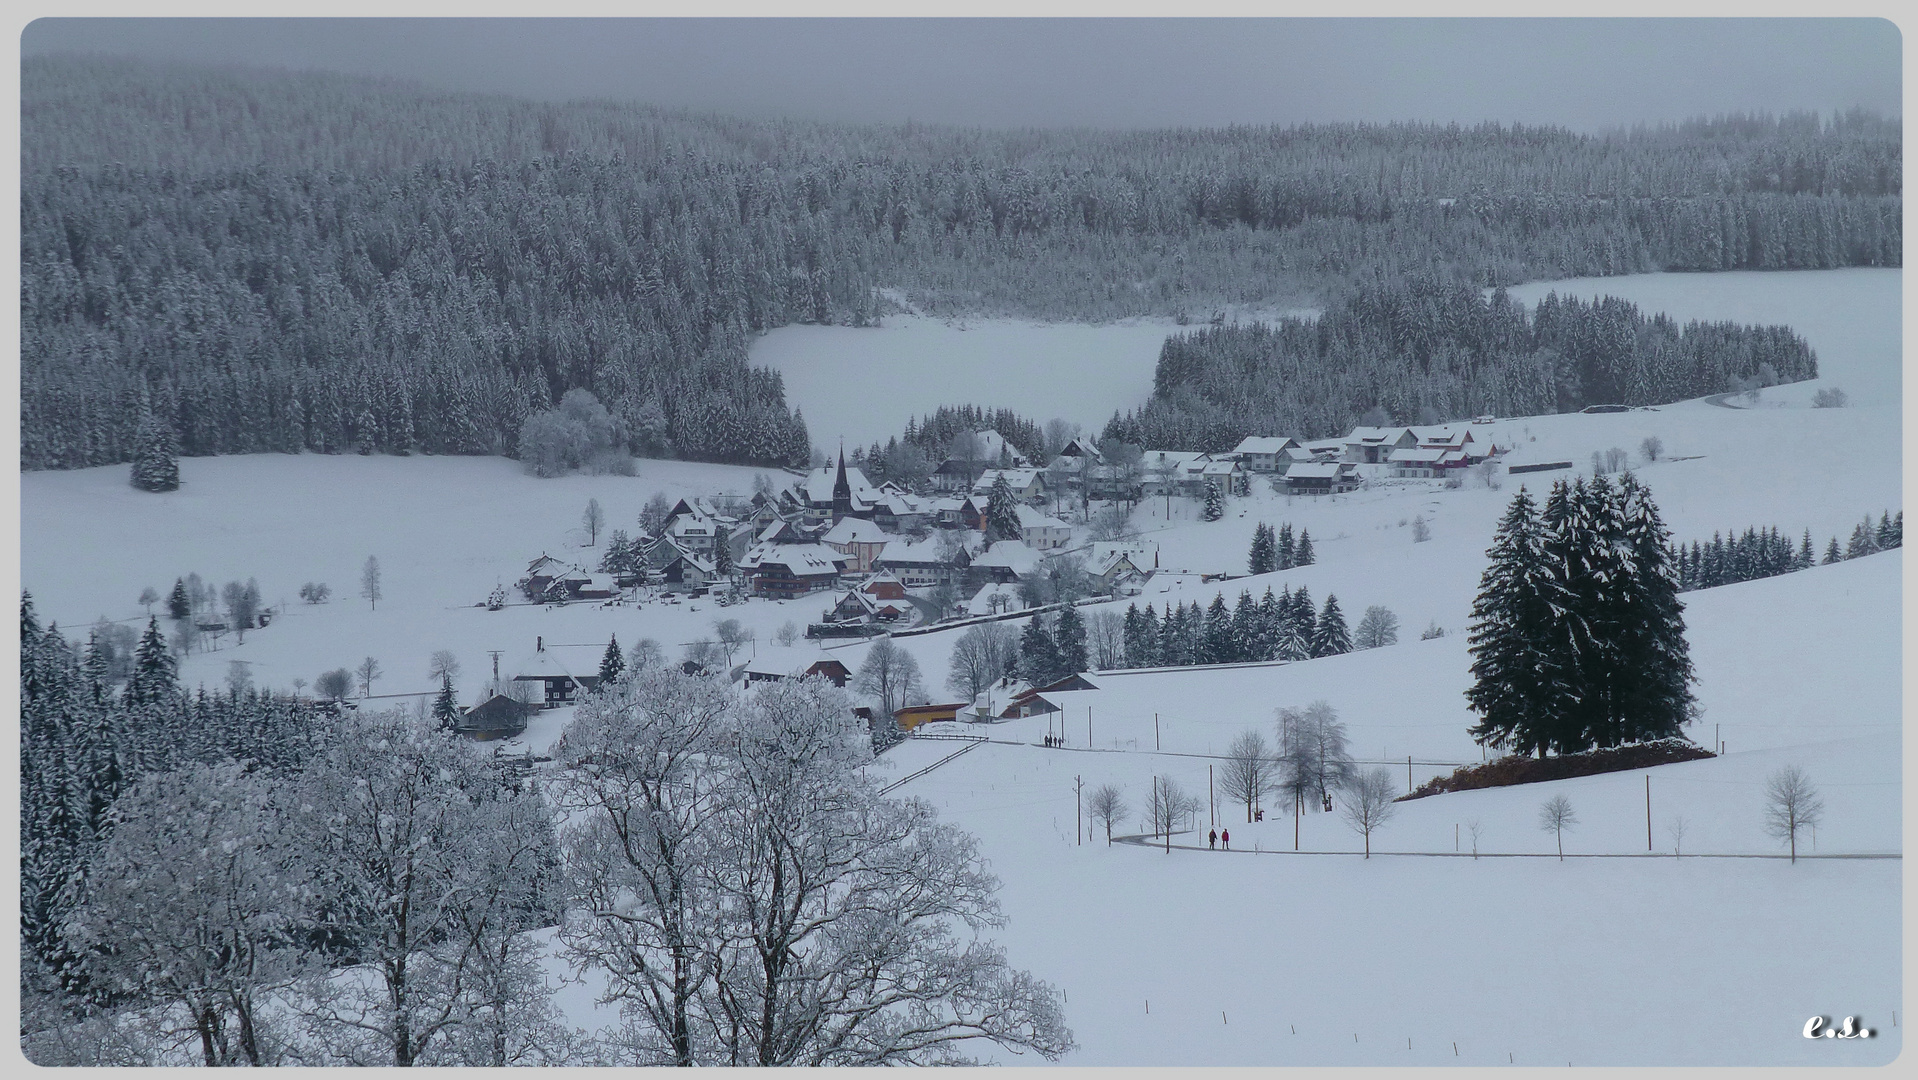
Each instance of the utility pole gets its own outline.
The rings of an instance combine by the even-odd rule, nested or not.
[[[1155,751],[1161,750],[1160,739],[1160,732],[1159,715],[1156,711],[1154,716],[1155,728]]]
[[[1216,827],[1217,823],[1216,814],[1216,806],[1214,800],[1213,765],[1208,764],[1208,805],[1211,827]]]
[[[1645,777],[1646,813],[1647,839],[1647,846],[1648,854],[1652,849],[1652,829],[1651,802],[1649,784],[1649,772]]]
[[[1088,706],[1087,724],[1088,734],[1088,743],[1087,748],[1092,750],[1093,744],[1092,717],[1092,707]]]
[[[1302,792],[1295,792],[1295,852],[1299,850],[1300,840],[1300,827],[1299,823],[1302,816],[1303,803],[1302,798]]]
[[[1079,845],[1083,846],[1083,824],[1082,795],[1083,781],[1081,776],[1075,776],[1075,823],[1077,828]]]
[[[1412,755],[1408,754],[1407,767],[1408,771],[1407,790],[1409,794],[1413,789],[1413,779],[1412,766],[1413,762]]]

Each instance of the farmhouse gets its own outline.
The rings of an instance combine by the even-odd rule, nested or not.
[[[536,639],[536,652],[519,665],[511,681],[524,687],[525,698],[536,708],[554,708],[576,703],[580,695],[595,688],[599,680],[597,674],[575,677],[552,652],[545,650],[542,637]]]
[[[454,725],[454,732],[479,741],[486,741],[517,736],[525,730],[531,708],[525,703],[503,693],[494,693],[484,701],[464,711]]]
[[[852,673],[841,661],[826,656],[818,650],[768,646],[759,648],[754,657],[741,667],[739,677],[747,684],[781,681],[788,678],[823,677],[842,688],[847,685]]]
[[[1350,462],[1313,462],[1293,465],[1284,477],[1288,492],[1293,494],[1312,495],[1334,494],[1355,490],[1363,483],[1357,472],[1357,466]]]
[[[1022,504],[1017,508],[1021,537],[1025,544],[1037,551],[1051,551],[1061,549],[1069,545],[1072,534],[1072,527],[1063,520]]]
[[[974,583],[999,582],[1014,582],[1036,569],[1041,561],[1041,555],[1023,542],[1014,540],[1005,540],[994,544],[987,552],[973,559],[967,573],[967,581]]]
[[[894,622],[906,618],[913,609],[910,603],[903,598],[882,598],[860,588],[855,588],[838,598],[826,615],[826,622]]]
[[[1247,471],[1259,473],[1278,473],[1283,471],[1280,458],[1286,451],[1300,446],[1297,440],[1283,436],[1247,436],[1231,452],[1243,465]]]
[[[1344,449],[1343,460],[1350,463],[1378,464],[1384,462],[1391,450],[1416,448],[1419,444],[1419,435],[1410,427],[1374,427],[1358,426],[1343,439]]]
[[[982,504],[988,499],[993,486],[1000,477],[1004,478],[1015,497],[1023,502],[1035,504],[1043,501],[1046,497],[1046,483],[1044,471],[1033,468],[1017,468],[1013,469],[991,469],[982,473],[971,489],[972,499]]]
[[[905,586],[915,588],[957,583],[972,560],[963,545],[935,538],[913,542],[895,539],[888,543],[876,559],[876,567],[893,575]]]
[[[990,468],[1029,468],[1032,463],[995,430],[988,429],[977,432],[964,432],[954,437],[947,451],[947,456],[933,472],[932,479],[935,489],[942,492],[962,492],[970,489],[979,478],[982,470]]]
[[[837,588],[842,570],[842,556],[824,544],[783,544],[761,551],[751,571],[751,585],[754,594],[779,599],[790,599],[813,592]]]
[[[1394,476],[1422,478],[1442,477],[1466,467],[1468,463],[1466,454],[1462,450],[1434,448],[1394,449],[1387,457],[1386,461]]]

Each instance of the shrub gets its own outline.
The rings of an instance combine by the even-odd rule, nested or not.
[[[1673,738],[1540,759],[1517,755],[1507,755],[1479,765],[1460,767],[1449,776],[1436,777],[1401,797],[1402,801],[1443,793],[1531,783],[1645,768],[1656,765],[1711,758],[1717,755],[1681,738]]]

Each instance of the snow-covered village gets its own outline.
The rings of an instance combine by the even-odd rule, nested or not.
[[[1818,95],[1599,120],[1275,115],[1266,121],[920,120],[689,110],[617,88],[558,100],[289,60],[304,31],[236,21],[226,65],[54,18],[22,37],[20,1053],[35,1066],[1065,1065],[1070,1066],[1877,1066],[1902,1053],[1902,293],[1898,33],[1888,23],[1890,104]],[[642,52],[681,33],[750,50],[753,31],[621,20],[604,31]],[[1582,65],[1599,50],[1549,19],[1533,28]]]

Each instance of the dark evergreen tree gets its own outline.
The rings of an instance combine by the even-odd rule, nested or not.
[[[1890,515],[1887,510],[1881,514],[1881,518],[1878,526],[1874,533],[1874,541],[1877,550],[1886,550],[1898,545],[1892,544],[1893,529]]]
[[[1061,675],[1061,661],[1057,644],[1043,616],[1033,616],[1021,637],[1019,645],[1019,675],[1034,686],[1043,685],[1057,680]]]
[[[180,485],[177,460],[178,450],[171,426],[149,411],[143,413],[136,439],[131,474],[131,484],[142,490],[153,492],[165,492],[177,490]]]
[[[1129,663],[1136,667],[1154,667],[1162,664],[1160,621],[1153,607],[1148,603],[1139,614],[1138,648],[1136,653],[1128,646]]]
[[[1289,522],[1282,524],[1277,534],[1275,555],[1276,559],[1275,569],[1281,570],[1290,569],[1296,565],[1295,541],[1292,527]]]
[[[176,578],[176,582],[169,594],[166,603],[168,616],[175,621],[187,619],[192,614],[190,601],[183,580]]]
[[[1268,573],[1278,569],[1276,543],[1271,526],[1263,521],[1256,525],[1251,543],[1248,560],[1248,572],[1254,575]]]
[[[1204,504],[1202,512],[1202,519],[1206,521],[1216,521],[1222,519],[1224,512],[1224,504],[1223,495],[1217,483],[1211,480],[1207,480],[1204,491]]]
[[[1828,565],[1842,561],[1844,557],[1840,550],[1837,538],[1835,536],[1830,540],[1821,564]]]
[[[1067,605],[1057,615],[1053,638],[1057,657],[1057,678],[1090,670],[1084,622],[1075,606]]]
[[[1312,565],[1316,561],[1308,529],[1300,528],[1294,552],[1293,566],[1302,567]]]
[[[1237,662],[1249,662],[1264,659],[1261,646],[1263,635],[1258,606],[1248,590],[1242,590],[1232,614],[1231,625],[1232,638]]]
[[[136,650],[134,666],[126,691],[129,702],[139,704],[159,701],[177,692],[177,671],[175,661],[157,625],[157,619],[150,618],[148,627],[142,636]]]
[[[432,714],[438,730],[448,733],[453,732],[459,718],[459,711],[449,675],[442,673],[442,686],[436,696],[432,709]]]
[[[1815,561],[1815,556],[1810,532],[1808,528],[1804,532],[1799,549],[1794,561],[1794,569],[1803,569],[1811,567]]]
[[[1611,713],[1598,729],[1587,734],[1598,747],[1678,737],[1697,712],[1691,687],[1694,681],[1676,575],[1667,557],[1668,532],[1648,490],[1630,473],[1625,473],[1618,487],[1618,513],[1627,564],[1620,581],[1619,611],[1611,623],[1622,637],[1617,666],[1609,672]],[[1778,545],[1788,557],[1790,546],[1780,538]]]
[[[1257,631],[1252,640],[1257,651],[1256,659],[1267,661],[1280,659],[1280,643],[1284,630],[1282,602],[1268,585],[1259,602]]]
[[[1018,515],[1018,501],[1002,471],[994,479],[988,490],[985,533],[988,541],[994,542],[1019,539],[1022,533]]]
[[[729,527],[722,523],[714,527],[714,551],[713,562],[715,573],[722,578],[729,578],[735,575],[737,568],[731,549],[731,532]]]
[[[1202,653],[1198,663],[1233,663],[1239,658],[1232,621],[1232,613],[1226,604],[1222,594],[1216,594],[1206,612],[1202,640]]]
[[[599,667],[599,682],[602,687],[609,687],[619,680],[625,668],[625,661],[615,635],[610,638]]]
[[[1543,704],[1539,679],[1550,627],[1543,576],[1542,527],[1535,504],[1522,486],[1498,525],[1474,606],[1468,638],[1474,682],[1467,692],[1468,704],[1481,718],[1469,731],[1477,742],[1497,748],[1511,747],[1524,755],[1538,750]]]
[[[1316,658],[1351,652],[1352,641],[1335,594],[1328,593],[1322,612],[1318,616],[1313,631],[1310,648],[1312,657]]]

